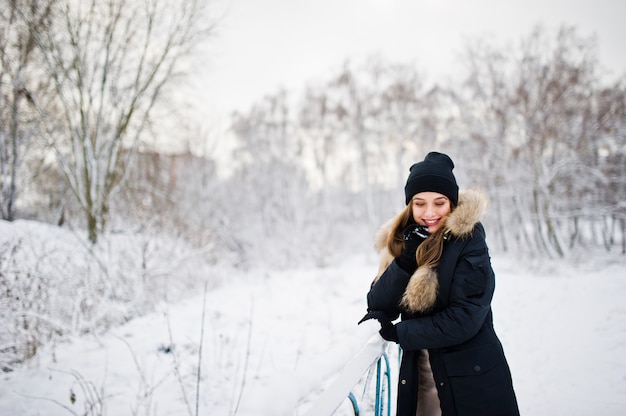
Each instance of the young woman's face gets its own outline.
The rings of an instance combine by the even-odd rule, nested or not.
[[[451,211],[451,206],[450,201],[445,195],[434,192],[421,192],[413,196],[411,203],[412,205],[412,212],[414,221],[420,225],[427,226],[430,234],[435,232],[444,224],[445,220]]]

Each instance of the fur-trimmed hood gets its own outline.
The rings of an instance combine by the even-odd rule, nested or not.
[[[448,217],[444,225],[446,233],[455,238],[462,238],[470,236],[475,226],[480,220],[488,205],[488,199],[484,192],[474,189],[460,191],[458,205]],[[436,271],[432,268],[420,266],[411,277],[404,293],[401,304],[406,310],[414,312],[425,312],[435,304],[438,288],[438,279]],[[375,233],[375,247],[379,255],[379,268],[375,283],[394,259],[387,247],[387,241],[391,232],[392,225],[397,216],[402,215],[403,211],[389,220]]]

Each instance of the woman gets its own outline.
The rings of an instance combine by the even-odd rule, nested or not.
[[[382,227],[376,235],[376,246],[382,257],[378,275],[367,296],[368,312],[362,320],[377,319],[381,325],[380,334],[387,340],[399,343],[402,353],[398,384],[397,416],[466,415],[487,416],[519,415],[510,372],[501,344],[493,328],[491,304],[495,281],[483,227],[478,219],[486,208],[486,197],[479,191],[459,191],[453,172],[454,164],[447,155],[431,151],[424,160],[412,166],[405,188],[406,209]],[[402,320],[396,324],[391,323],[400,315]]]

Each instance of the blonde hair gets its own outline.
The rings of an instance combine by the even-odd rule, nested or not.
[[[387,238],[387,248],[393,257],[398,257],[404,248],[404,240],[403,231],[408,225],[411,220],[412,222],[412,211],[410,203],[402,213],[395,218],[391,226],[391,231]]]

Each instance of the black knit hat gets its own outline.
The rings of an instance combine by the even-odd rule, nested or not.
[[[427,191],[440,193],[448,197],[453,204],[457,206],[458,200],[458,186],[453,172],[454,164],[450,157],[445,154],[437,152],[431,152],[426,155],[424,161],[416,163],[411,166],[410,171],[405,188],[406,204],[409,204],[413,196],[418,193]]]

